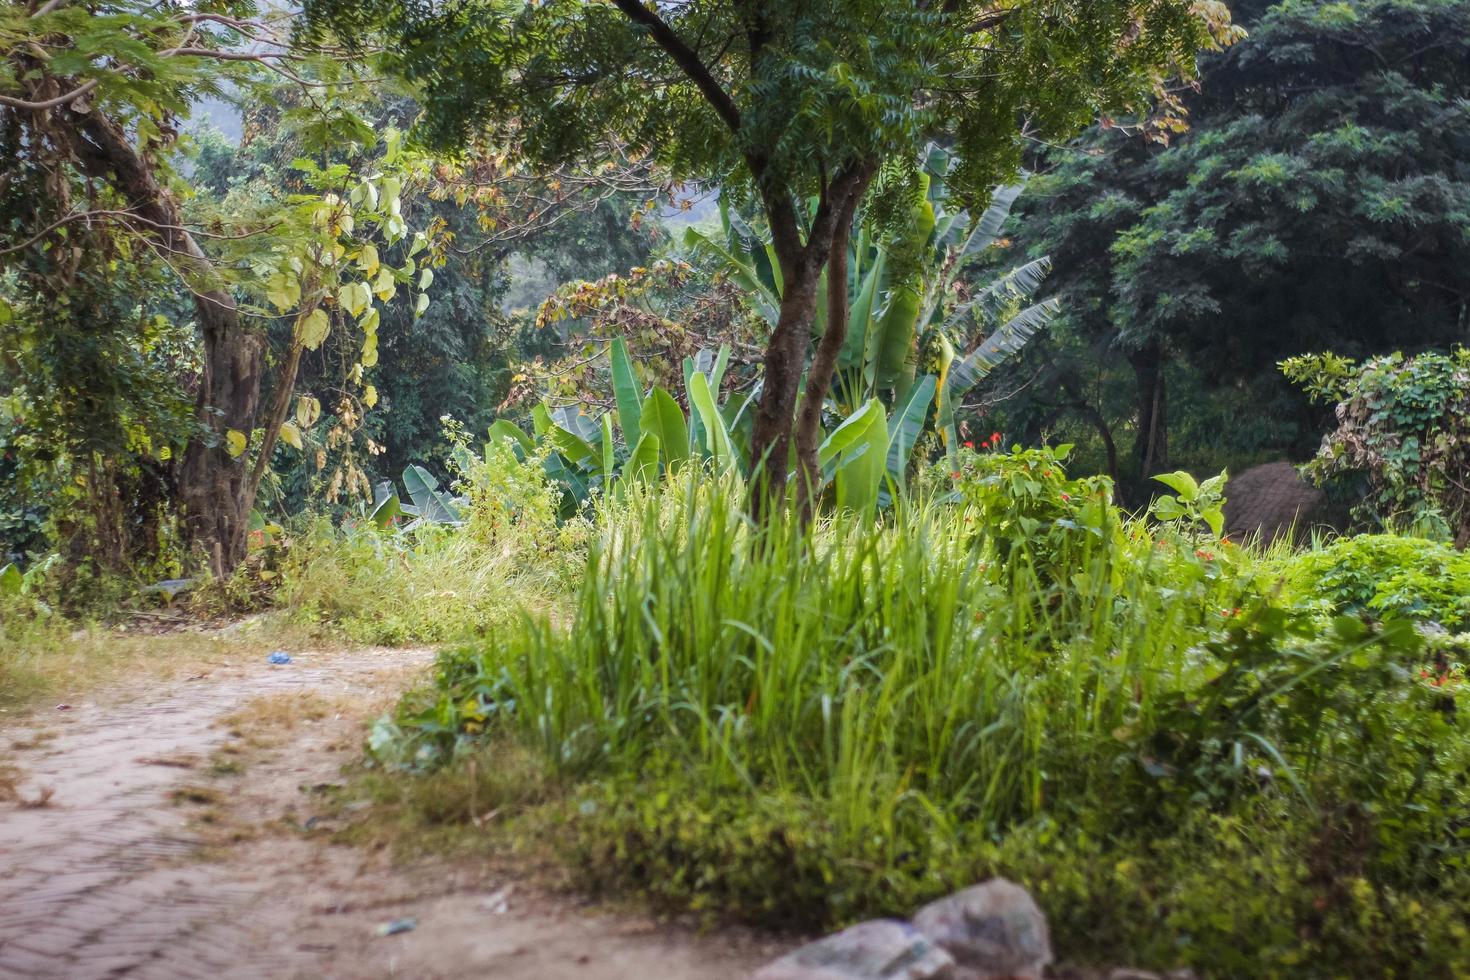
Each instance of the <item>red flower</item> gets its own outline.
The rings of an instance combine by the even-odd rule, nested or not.
[[[953,480],[959,480],[962,475],[960,471],[953,471],[950,475]]]
[[[973,450],[975,447],[974,441],[965,441],[963,444],[964,448]]]
[[[1065,501],[1070,501],[1071,496],[1065,492],[1060,494],[1061,499]]]
[[[1198,549],[1196,552],[1196,556],[1207,561],[1213,560],[1215,556],[1213,553],[1204,549]]]
[[[997,432],[993,432],[990,438],[992,442],[998,445],[1001,440],[1001,434]]]

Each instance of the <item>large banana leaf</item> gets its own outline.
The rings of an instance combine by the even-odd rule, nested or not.
[[[949,386],[956,396],[961,396],[1008,358],[1017,352],[1040,330],[1049,324],[1061,310],[1057,299],[1048,299],[1024,310],[983,340],[972,352],[956,362],[949,372]]]
[[[819,461],[825,473],[831,466],[836,489],[836,503],[839,508],[848,508],[870,517],[876,508],[885,470],[888,451],[888,428],[883,406],[877,399],[870,399],[862,408],[847,419],[824,441],[818,452]]]
[[[936,390],[937,380],[934,375],[925,375],[909,392],[903,403],[895,409],[887,424],[889,441],[886,464],[887,475],[897,487],[905,486],[905,476],[912,450],[923,430],[924,424]]]
[[[458,524],[463,521],[458,505],[450,496],[439,491],[435,478],[424,468],[412,463],[402,472],[404,485],[418,512],[420,519],[434,523]]]
[[[631,448],[638,443],[640,436],[640,412],[641,398],[636,373],[623,340],[619,337],[614,339],[611,346],[612,377],[618,420],[625,444]]]
[[[657,478],[660,452],[660,439],[649,431],[643,435],[626,460],[621,471],[621,479],[625,482],[633,482],[648,483]]]
[[[686,228],[683,245],[696,257],[717,263],[724,267],[731,279],[747,291],[761,316],[773,327],[779,318],[780,295],[763,280],[750,255],[738,255],[694,228]]]
[[[690,404],[699,417],[704,435],[704,450],[722,467],[732,465],[735,461],[730,437],[711,390],[709,380],[703,372],[695,371],[690,375],[689,394]]]
[[[663,388],[655,387],[644,402],[641,411],[644,433],[655,437],[666,468],[670,471],[676,471],[689,457],[689,433],[683,411],[670,393]]]

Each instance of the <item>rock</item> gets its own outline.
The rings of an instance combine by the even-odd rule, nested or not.
[[[1323,517],[1324,494],[1301,477],[1297,467],[1289,462],[1279,461],[1253,467],[1231,477],[1227,483],[1224,509],[1226,534],[1233,538],[1243,540],[1257,536],[1262,544],[1269,544],[1277,538],[1293,532],[1300,539]]]
[[[1025,888],[1002,878],[996,878],[925,906],[914,917],[914,926],[953,956],[957,964],[953,980],[1040,980],[1044,969],[1053,959],[1046,918]]]
[[[908,923],[895,920],[874,920],[859,924],[818,941],[801,947],[765,966],[754,974],[752,980],[953,980],[955,960]]]

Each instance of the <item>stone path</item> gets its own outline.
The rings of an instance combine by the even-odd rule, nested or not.
[[[371,651],[352,654],[298,655],[290,666],[236,665],[211,670],[209,676],[149,692],[116,692],[48,713],[35,728],[0,733],[0,746],[22,770],[21,799],[35,803],[48,789],[53,794],[43,807],[0,802],[0,978],[66,978],[70,980],[203,978],[492,976],[505,979],[740,978],[774,951],[753,939],[696,936],[641,920],[592,914],[533,892],[486,904],[490,884],[472,870],[447,869],[428,861],[406,866],[282,828],[297,825],[310,802],[300,788],[337,779],[361,740],[360,722],[337,719],[291,736],[289,747],[238,776],[211,780],[203,772],[231,734],[216,722],[255,696],[309,692],[329,699],[386,695],[383,685],[402,684],[403,669],[428,662],[427,652]],[[229,812],[230,821],[271,828],[230,845],[208,840],[200,815],[206,801]],[[400,936],[376,937],[376,923],[413,916],[419,928]],[[224,800],[192,799],[201,784],[224,791]]]

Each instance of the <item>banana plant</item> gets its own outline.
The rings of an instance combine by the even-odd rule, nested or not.
[[[463,523],[463,500],[440,490],[436,480],[424,467],[415,464],[407,467],[402,474],[403,483],[411,503],[405,503],[391,481],[384,481],[375,486],[373,507],[368,515],[369,521],[382,530],[393,526],[399,517],[412,518],[404,529],[408,530],[425,523],[457,526]]]
[[[832,415],[851,418],[873,397],[892,408],[906,404],[921,369],[927,366],[936,377],[934,424],[952,451],[954,408],[985,375],[1018,351],[1060,312],[1055,300],[1029,303],[1050,270],[1049,258],[1039,258],[1010,271],[956,306],[950,303],[955,284],[977,257],[994,245],[1025,183],[998,188],[987,210],[976,218],[951,206],[945,180],[957,161],[946,151],[931,146],[919,171],[919,192],[901,229],[879,230],[872,215],[863,213],[852,233],[849,254],[848,329],[829,406]],[[685,247],[696,257],[721,267],[744,289],[753,308],[774,326],[782,289],[770,245],[721,200],[722,242],[691,228],[685,234]],[[814,331],[824,332],[827,324],[826,287],[819,289]],[[902,257],[919,255],[916,268]]]

